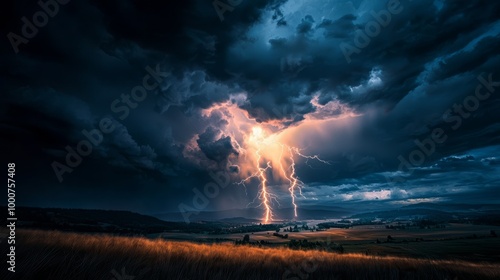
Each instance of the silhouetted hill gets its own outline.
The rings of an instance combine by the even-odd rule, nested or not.
[[[262,221],[258,219],[250,219],[242,217],[232,217],[234,218],[229,218],[221,219],[218,221],[223,222],[234,223],[243,224],[247,224],[258,223]]]
[[[481,211],[485,211],[498,210],[500,211],[500,205],[496,204],[452,204],[444,203],[440,204],[436,203],[417,203],[419,204],[414,204],[401,207],[401,208],[406,209],[434,209],[443,211],[456,212]]]
[[[168,232],[202,233],[209,234],[216,234],[232,232],[243,232],[267,230],[275,230],[276,225],[270,225],[254,226],[260,221],[256,220],[239,217],[225,219],[218,221],[191,221],[190,223],[180,222],[164,221],[154,217],[128,211],[82,209],[51,208],[19,207],[15,210],[18,219],[17,227],[25,229],[38,229],[80,232],[99,233],[107,233],[119,235],[144,235],[153,233]],[[0,208],[7,212],[6,206]]]
[[[184,224],[163,221],[151,216],[144,215],[128,211],[104,210],[75,209],[55,208],[47,208],[17,207],[16,212],[19,226],[26,228],[53,229],[69,231],[92,232],[102,232],[135,234],[144,234],[169,230],[176,230],[185,228]]]
[[[393,219],[411,217],[423,217],[428,219],[441,220],[445,221],[453,219],[453,214],[448,212],[430,209],[419,208],[417,209],[399,209],[388,211],[378,211],[359,214],[356,214],[350,217],[352,218],[369,219],[377,219],[375,218],[384,219]]]
[[[427,203],[421,203],[417,204],[409,205],[388,211],[376,211],[357,214],[351,216],[351,218],[368,219],[383,219],[388,220],[412,218],[433,220],[438,221],[450,221],[471,222],[481,224],[486,224],[495,225],[500,224],[500,205],[496,204],[449,204]]]

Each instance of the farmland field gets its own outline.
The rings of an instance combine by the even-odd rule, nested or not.
[[[490,237],[490,231],[500,232],[500,227],[492,226],[465,224],[448,224],[445,228],[393,230],[386,229],[385,225],[365,226],[356,226],[347,229],[339,228],[334,228],[323,231],[315,232],[305,231],[288,233],[288,239],[284,239],[273,236],[273,232],[256,232],[250,235],[251,240],[258,241],[263,240],[271,244],[267,246],[275,246],[284,245],[293,239],[298,240],[307,240],[311,242],[332,242],[342,244],[347,253],[361,253],[370,255],[412,257],[444,259],[458,259],[476,261],[500,261],[500,238],[494,238]],[[225,234],[215,235],[180,233],[168,233],[150,235],[152,237],[161,237],[167,240],[197,241],[205,243],[212,242],[216,239],[223,241],[242,239],[243,234]],[[385,242],[389,234],[395,240],[391,242]],[[375,242],[378,238],[380,243]]]
[[[366,227],[347,229],[331,229],[327,231],[290,233],[290,238],[307,239],[311,242],[331,237],[332,242],[342,241],[346,250],[344,254],[313,250],[293,250],[286,248],[284,241],[264,232],[254,233],[250,240],[282,241],[272,246],[233,245],[229,242],[222,244],[207,244],[198,242],[207,236],[200,235],[180,235],[176,237],[191,238],[193,241],[166,241],[167,234],[162,234],[163,238],[123,237],[105,235],[65,233],[55,231],[19,230],[18,235],[16,275],[20,279],[290,279],[500,279],[500,274],[498,250],[500,243],[497,238],[483,236],[490,227],[467,225],[452,225],[446,230],[413,230],[408,232]],[[393,236],[394,242],[375,244],[372,239],[389,234]],[[411,242],[403,243],[399,239],[422,236],[434,241]],[[451,236],[466,236],[474,233],[478,238],[461,238],[446,240],[436,239]],[[223,238],[241,238],[241,235],[227,235]],[[1,279],[14,279],[4,274]]]

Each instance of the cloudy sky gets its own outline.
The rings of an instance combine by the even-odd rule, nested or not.
[[[347,0],[217,1],[202,0],[184,1],[61,1],[43,8],[34,1],[6,1],[1,12],[1,27],[0,118],[3,163],[16,162],[17,203],[28,206],[121,209],[150,213],[179,210],[179,206],[207,210],[260,207],[265,214],[267,202],[271,208],[300,206],[404,205],[421,202],[472,203],[497,203],[500,183],[500,5],[497,1],[393,0],[389,1]],[[200,192],[206,199],[196,200]]]

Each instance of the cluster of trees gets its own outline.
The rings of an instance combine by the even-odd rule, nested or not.
[[[438,240],[449,240],[464,239],[468,239],[489,238],[496,238],[497,236],[496,232],[494,230],[490,230],[490,234],[488,235],[483,235],[479,236],[476,234],[469,235],[467,236],[458,237],[454,237],[439,239],[424,240],[424,238],[419,237],[415,238],[415,242],[431,241]],[[401,240],[397,240],[390,235],[388,235],[386,239],[386,241],[380,241],[377,237],[376,242],[377,244],[384,243],[403,243],[412,242],[412,241],[405,239]]]
[[[297,225],[295,225],[292,229],[291,225],[289,228],[286,228],[282,231],[287,232],[298,232],[300,231]],[[279,232],[279,229],[276,231]]]
[[[239,245],[250,244],[250,236],[247,234],[245,234],[242,240],[237,240],[235,241],[235,245]]]
[[[491,225],[500,226],[500,214],[494,213],[490,213],[492,214],[486,215],[472,219],[472,223],[474,224],[483,225]]]
[[[409,228],[409,226],[402,224],[404,225],[386,225],[385,228],[388,229],[403,230],[407,228],[408,226]]]
[[[354,227],[352,226],[367,225],[381,225],[384,223],[381,221],[373,221],[369,219],[361,219],[356,221],[346,220],[342,220],[338,222],[330,222],[320,223],[317,225],[318,231],[325,230],[323,229],[338,228],[344,228],[346,229]]]
[[[345,251],[342,245],[340,244],[329,242],[320,242],[318,241],[314,242],[310,242],[305,239],[303,240],[296,240],[292,239],[288,244],[288,247],[292,249],[308,249],[323,250],[333,252],[344,253]]]
[[[220,228],[210,232],[208,233],[212,234],[222,234],[241,233],[257,232],[262,231],[275,231],[273,230],[279,229],[280,225],[273,224],[269,224],[265,225],[260,224],[258,225],[248,225],[235,227],[227,228]]]
[[[288,234],[284,234],[284,235],[277,232],[276,232],[272,234],[274,235],[272,236],[276,236],[281,238],[286,239],[288,238]]]
[[[299,227],[298,225],[294,225],[294,227],[286,227],[282,230],[285,232],[299,232],[302,230],[310,230],[311,232],[316,231],[321,231],[321,229],[320,228],[315,226],[309,227],[307,224],[303,224],[303,225]],[[280,230],[281,229],[277,229],[276,232],[279,232]]]
[[[245,234],[242,240],[237,240],[235,241],[235,245],[265,245],[272,244],[269,242],[264,240],[258,241],[252,241],[250,240],[250,236],[247,234]]]
[[[353,224],[340,224],[333,222],[329,222],[327,223],[322,223],[318,224],[318,229],[320,230],[334,228],[345,228],[345,229],[349,228],[353,226]]]
[[[415,223],[413,224],[421,229],[442,228],[443,228],[447,227],[441,222],[427,219],[424,219],[420,220],[415,221]]]

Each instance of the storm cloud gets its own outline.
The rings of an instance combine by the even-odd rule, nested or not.
[[[127,209],[149,213],[176,210],[178,202],[191,201],[193,188],[213,181],[208,172],[218,171],[229,172],[233,183],[238,182],[241,169],[235,160],[243,156],[235,142],[239,138],[226,132],[231,115],[224,110],[207,112],[211,108],[232,103],[256,123],[272,124],[278,133],[290,136],[290,144],[304,149],[304,153],[319,155],[330,164],[299,159],[297,173],[305,185],[302,205],[330,205],[336,203],[358,203],[375,200],[390,204],[424,201],[499,202],[491,193],[499,186],[500,130],[500,71],[500,2],[484,0],[463,2],[442,0],[336,1],[310,0],[244,1],[220,19],[211,1],[100,1],[86,0],[61,5],[58,13],[16,52],[7,36],[11,32],[23,37],[23,16],[30,20],[40,8],[35,2],[6,1],[1,12],[3,40],[1,44],[0,101],[1,148],[6,162],[15,161],[23,182],[18,195],[21,204],[39,206]],[[85,136],[81,132],[99,128],[99,120],[110,117],[115,127],[72,172],[65,173],[63,183],[59,183],[52,167],[53,161],[66,163],[66,146],[75,147]],[[169,75],[122,119],[112,110],[112,102],[142,83],[146,67],[158,66]],[[253,200],[254,188],[248,196],[242,187],[232,184],[208,207],[215,209],[239,208]],[[401,157],[410,161],[412,152],[419,149],[417,142],[427,140],[438,127],[446,136],[420,164],[402,168]],[[359,36],[371,25],[378,24],[380,31],[363,47],[358,47]],[[342,48],[343,43],[359,48],[347,57]],[[388,8],[399,11],[386,17]],[[390,178],[405,178],[395,185]]]

